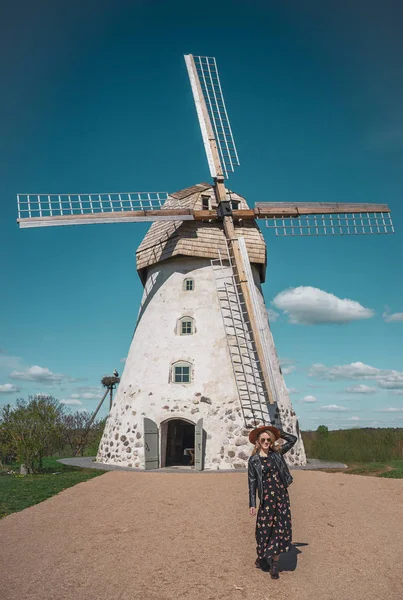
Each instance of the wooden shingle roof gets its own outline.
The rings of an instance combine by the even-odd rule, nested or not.
[[[161,221],[153,223],[137,250],[136,255],[137,270],[141,279],[145,282],[148,268],[157,263],[178,256],[200,257],[214,259],[218,258],[218,251],[225,255],[226,249],[226,239],[221,222],[187,221]],[[235,223],[235,229],[240,235],[244,236],[250,261],[258,267],[262,282],[265,278],[266,256],[266,247],[263,236],[255,221],[247,221],[241,226]],[[183,207],[198,210],[202,210],[202,196],[211,198],[211,209],[216,207],[213,185],[206,183],[202,183],[171,194],[169,198],[180,200]],[[240,202],[240,208],[245,209],[249,208],[245,199],[231,191],[231,200]]]

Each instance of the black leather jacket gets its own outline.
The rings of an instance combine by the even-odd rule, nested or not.
[[[260,502],[262,500],[263,492],[262,469],[259,454],[255,454],[249,458],[248,465],[249,507],[256,507],[256,489],[257,491]],[[297,437],[293,435],[280,430],[282,438],[286,440],[279,451],[273,451],[273,457],[276,462],[279,471],[280,477],[285,487],[287,487],[291,484],[293,480],[283,456],[287,452],[293,447],[297,440]]]

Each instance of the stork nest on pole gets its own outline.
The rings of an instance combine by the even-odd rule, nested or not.
[[[120,378],[119,377],[111,376],[106,376],[102,378],[101,382],[104,387],[109,389],[113,388],[120,382]]]

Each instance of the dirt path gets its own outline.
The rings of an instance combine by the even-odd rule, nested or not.
[[[283,556],[282,566],[286,569],[275,582],[269,575],[255,569],[254,519],[247,514],[247,474],[203,474],[199,475],[147,473],[112,472],[76,486],[41,504],[5,518],[0,523],[0,599],[5,600],[246,600],[286,599],[357,600],[401,600],[403,587],[403,481],[351,475],[296,470],[290,490],[295,551]]]

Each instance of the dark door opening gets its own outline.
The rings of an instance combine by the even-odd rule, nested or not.
[[[195,426],[192,424],[182,420],[176,419],[168,422],[167,442],[166,453],[166,459],[165,466],[176,466],[181,465],[194,466],[195,433]]]

